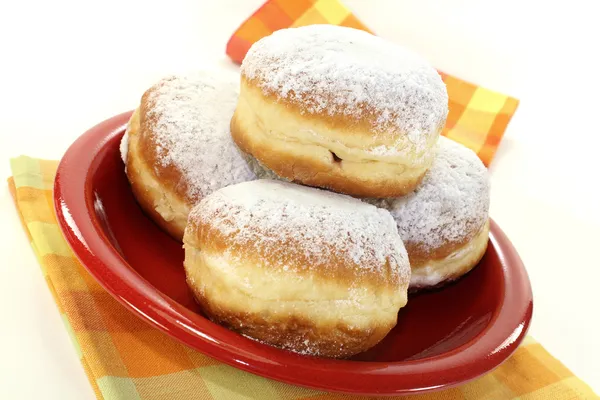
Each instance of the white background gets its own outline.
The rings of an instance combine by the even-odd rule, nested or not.
[[[492,166],[492,215],[516,245],[529,271],[535,298],[535,312],[530,334],[600,393],[600,300],[598,251],[600,235],[599,155],[600,63],[596,57],[600,31],[592,1],[546,2],[507,0],[345,0],[346,5],[380,35],[408,46],[426,56],[438,69],[520,98],[521,103]],[[162,75],[216,62],[233,69],[224,56],[225,45],[231,33],[263,0],[205,0],[143,1],[30,0],[0,3],[0,179],[10,176],[8,158],[22,154],[57,160],[75,138],[97,122],[136,106],[143,91]],[[77,358],[17,218],[7,189],[0,183],[0,399],[92,399],[93,394]]]

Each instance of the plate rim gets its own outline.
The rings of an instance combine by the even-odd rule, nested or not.
[[[335,360],[304,356],[255,342],[208,320],[181,305],[160,292],[129,266],[115,248],[111,245],[94,213],[92,186],[88,174],[106,147],[107,143],[123,133],[132,110],[108,119],[91,128],[72,143],[59,163],[55,179],[53,197],[57,221],[65,239],[82,265],[108,293],[141,319],[186,345],[224,363],[255,374],[287,383],[324,391],[368,395],[407,395],[440,390],[466,383],[496,368],[514,352],[525,337],[529,327],[533,311],[533,297],[528,275],[520,258],[510,241],[494,221],[490,218],[490,240],[502,261],[503,274],[513,285],[506,285],[502,305],[492,318],[487,328],[467,343],[446,353],[420,359],[401,362],[386,362]],[[242,340],[247,342],[242,350],[234,344]],[[494,340],[491,345],[480,339],[491,336]],[[422,383],[418,385],[410,384],[410,378]],[[445,379],[439,378],[440,370],[444,371]],[[432,364],[439,367],[432,371]]]

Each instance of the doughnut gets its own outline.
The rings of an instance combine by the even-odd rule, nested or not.
[[[271,180],[256,180],[223,188],[206,197],[191,211],[184,237],[185,259],[184,264],[188,283],[203,311],[210,319],[255,340],[297,353],[332,358],[344,358],[368,349],[377,343],[396,325],[398,310],[406,304],[410,270],[408,256],[389,212],[348,196],[286,182]]]
[[[407,250],[411,266],[410,290],[439,287],[464,275],[477,265],[485,252],[488,245],[490,188],[487,170],[475,153],[462,145],[444,137],[440,137],[434,162],[422,181],[412,194],[394,199],[372,200],[378,205],[390,211],[397,224],[398,230]]]
[[[304,27],[279,30],[255,43],[248,52],[241,66],[240,96],[231,123],[232,137],[242,150],[252,155],[279,176],[298,183],[324,188],[358,197],[395,197],[409,193],[420,181],[433,160],[434,148],[448,113],[448,95],[441,77],[426,61],[404,48],[360,30],[330,25],[313,25]]]
[[[144,211],[164,230],[177,240],[182,239],[190,209],[204,197],[225,186],[255,179],[255,175],[247,164],[244,156],[231,139],[229,124],[238,96],[238,77],[207,71],[200,71],[184,75],[167,77],[161,80],[143,94],[140,105],[131,118],[121,144],[121,154],[126,166],[126,174],[131,184],[133,194]]]

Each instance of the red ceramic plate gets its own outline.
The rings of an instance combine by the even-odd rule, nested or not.
[[[410,297],[408,305],[400,311],[397,325],[387,337],[374,348],[349,360],[333,360],[299,355],[255,342],[211,322],[202,315],[186,285],[182,266],[183,254],[182,246],[160,230],[138,207],[126,179],[119,151],[119,143],[130,113],[124,113],[99,124],[80,137],[69,149],[60,163],[56,178],[54,196],[58,220],[66,239],[81,262],[105,289],[132,312],[147,322],[189,346],[223,362],[253,373],[285,382],[330,391],[374,395],[413,394],[436,390],[463,383],[490,371],[511,355],[525,336],[532,314],[532,294],[527,274],[514,248],[498,226],[492,222],[489,247],[482,261],[471,273],[444,289]]]

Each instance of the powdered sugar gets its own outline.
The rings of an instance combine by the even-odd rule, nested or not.
[[[398,273],[393,276],[408,278],[410,271],[406,252],[390,213],[347,196],[284,182],[269,180],[257,180],[223,188],[204,199],[191,211],[190,218],[209,221],[212,228],[217,230],[230,241],[237,244],[254,243],[256,253],[268,255],[263,261],[268,264],[272,260],[277,260],[273,267],[282,268],[291,264],[301,256],[306,262],[303,268],[320,268],[325,270],[337,260],[346,260],[348,268],[359,274],[383,270],[387,264]]]
[[[464,241],[470,235],[475,235],[488,218],[490,194],[490,188],[487,170],[475,153],[469,149],[444,137],[439,138],[436,157],[431,168],[425,176],[423,181],[412,194],[400,198],[369,201],[390,210],[395,219],[400,235],[405,242],[421,247],[425,250],[438,248],[446,243],[455,243]]]
[[[150,92],[148,100],[151,104],[147,117],[155,121],[155,143],[159,162],[164,166],[174,165],[180,172],[187,183],[188,197],[192,200],[197,200],[223,187],[256,178],[231,138],[229,126],[238,97],[238,82],[235,76],[222,73],[204,71],[191,74],[167,78],[160,81]]]
[[[279,30],[255,43],[248,52],[242,64],[242,74],[257,83],[265,93],[272,93],[283,99],[301,102],[307,112],[316,113],[341,114],[351,120],[360,120],[365,114],[375,117],[373,132],[378,133],[401,130],[419,151],[427,148],[432,135],[436,135],[446,121],[448,98],[446,88],[439,75],[424,59],[404,48],[360,30],[330,25],[313,25],[305,27]]]

